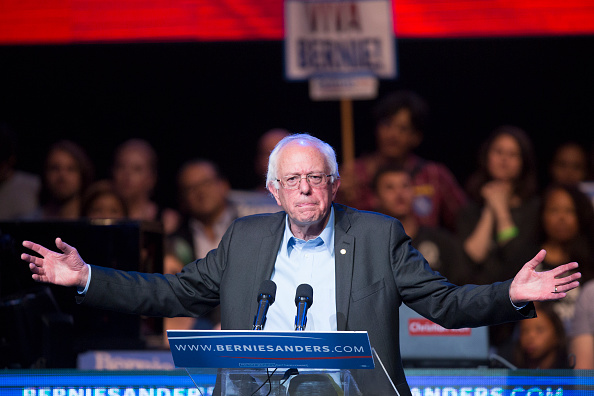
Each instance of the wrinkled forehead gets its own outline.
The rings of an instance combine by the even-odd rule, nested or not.
[[[295,141],[288,144],[280,150],[278,159],[278,171],[280,175],[287,174],[305,174],[315,172],[327,172],[329,168],[325,157],[319,148],[315,145],[309,142],[303,141]]]

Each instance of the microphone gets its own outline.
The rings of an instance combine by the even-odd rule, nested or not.
[[[295,301],[297,308],[297,314],[295,317],[295,331],[304,331],[306,326],[307,318],[307,311],[313,303],[313,291],[312,287],[308,284],[302,284],[297,287]]]
[[[263,330],[266,320],[266,315],[269,307],[274,303],[277,286],[272,280],[263,280],[260,286],[259,293],[257,298],[258,304],[258,310],[256,315],[254,319],[253,330]]]

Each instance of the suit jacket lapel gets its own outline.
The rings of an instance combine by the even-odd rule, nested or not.
[[[342,331],[346,330],[350,299],[354,261],[355,238],[347,233],[351,225],[349,217],[346,213],[344,206],[334,204],[335,214],[335,248],[336,292],[337,330]],[[257,289],[262,281],[271,278],[279,247],[283,237],[285,224],[285,214],[283,211],[281,216],[270,228],[270,234],[263,237],[260,247],[255,274],[254,289],[250,295],[256,295]],[[257,304],[250,304],[252,308],[250,314],[251,319],[257,314]]]
[[[342,331],[346,330],[351,292],[354,261],[355,238],[347,233],[351,225],[349,217],[344,206],[334,204],[335,214],[335,250],[336,292],[337,330]]]
[[[279,221],[273,222],[269,229],[270,233],[262,238],[259,251],[255,273],[255,282],[252,283],[254,289],[250,295],[257,295],[261,282],[267,279],[271,279],[279,247],[283,237],[286,217],[284,211],[274,215],[279,217]],[[249,304],[252,306],[250,318],[254,318],[257,312],[258,304]]]

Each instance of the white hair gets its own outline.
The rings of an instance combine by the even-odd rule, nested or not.
[[[277,190],[280,188],[280,183],[277,181],[278,177],[277,173],[278,167],[278,163],[280,152],[285,146],[294,141],[301,141],[316,147],[324,157],[331,176],[331,182],[339,178],[338,165],[334,149],[330,145],[315,137],[305,133],[300,134],[293,134],[286,137],[279,141],[269,156],[268,169],[266,183],[267,187],[271,182]]]

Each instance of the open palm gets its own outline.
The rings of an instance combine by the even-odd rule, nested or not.
[[[74,286],[85,287],[88,274],[88,267],[82,259],[75,248],[65,243],[60,238],[56,238],[56,246],[62,253],[52,251],[36,243],[28,241],[23,241],[23,246],[32,250],[43,257],[39,257],[24,253],[21,255],[21,259],[29,263],[29,268],[33,274],[32,277],[35,281],[49,283],[66,286]]]
[[[542,301],[557,300],[565,297],[567,292],[579,286],[578,280],[582,275],[578,272],[562,277],[560,277],[564,274],[577,268],[579,264],[574,262],[558,266],[550,271],[538,272],[534,269],[543,261],[546,255],[546,250],[541,250],[533,259],[526,263],[514,278],[510,288],[510,297],[513,303],[517,305],[532,301]]]

